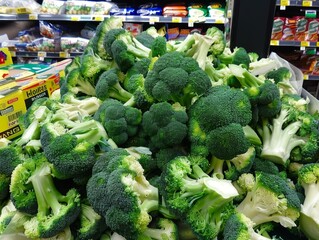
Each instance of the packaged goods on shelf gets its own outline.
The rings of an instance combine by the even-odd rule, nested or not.
[[[281,17],[275,17],[274,20],[272,30],[271,39],[276,40],[280,40],[282,38],[283,34],[283,30],[285,23],[285,18]]]
[[[211,17],[220,18],[225,16],[225,9],[224,5],[220,2],[214,2],[210,4],[209,4],[207,8],[208,10],[208,15]]]
[[[207,7],[201,4],[190,4],[192,5],[188,6],[187,11],[188,9],[188,16],[191,17],[204,17],[208,16],[208,11]]]
[[[65,11],[65,1],[53,0],[43,0],[41,7],[40,13],[49,14],[63,14]]]
[[[67,1],[65,4],[65,14],[80,15],[85,15],[92,14],[93,12],[94,4],[95,4],[94,2],[84,1]]]
[[[171,3],[164,6],[163,11],[163,15],[166,16],[171,16],[186,17],[188,13],[186,5],[182,3],[176,4]]]
[[[162,7],[155,3],[147,3],[139,6],[138,7],[136,11],[136,14],[142,16],[147,16],[162,15]]]

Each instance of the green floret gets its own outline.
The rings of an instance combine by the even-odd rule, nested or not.
[[[161,181],[165,202],[169,210],[186,221],[192,230],[199,239],[215,239],[221,230],[223,221],[232,211],[232,199],[239,194],[230,181],[208,176],[198,165],[192,165],[190,160],[186,157],[180,156],[170,161],[166,166],[161,176]]]
[[[163,218],[158,218],[160,219],[156,219],[155,223],[152,223],[152,227],[145,230],[142,234],[142,236],[139,236],[138,239],[142,240],[152,240],[150,239],[160,240],[164,239],[175,240],[179,239],[178,234],[178,228],[177,226],[172,220]]]
[[[102,72],[111,68],[113,63],[109,61],[103,59],[95,53],[94,52],[92,48],[87,48],[85,53],[82,55],[81,60],[80,72],[85,80],[90,79],[91,84],[94,84],[95,79],[99,76]]]
[[[240,47],[237,48],[233,49],[233,51],[229,50],[231,49],[226,49],[223,53],[218,56],[218,60],[222,63],[229,65],[233,64],[236,65],[240,65],[247,70],[250,63],[250,58],[247,52],[244,48]]]
[[[181,147],[175,146],[174,147],[168,148],[161,148],[157,153],[156,151],[155,158],[156,162],[159,169],[163,170],[168,162],[174,159],[175,157],[180,156],[185,156],[186,154],[185,150]]]
[[[122,40],[118,40],[113,42],[111,47],[113,58],[118,67],[121,71],[125,73],[134,65],[135,61],[135,57],[132,53],[128,52],[127,47],[123,41]]]
[[[151,50],[152,57],[158,57],[164,55],[167,51],[167,46],[166,48],[167,41],[166,43],[166,38],[161,36],[157,36],[152,43],[151,48],[150,46]]]
[[[244,215],[240,213],[235,213],[229,217],[226,222],[224,226],[223,235],[223,239],[232,240],[266,240],[270,238],[268,238],[263,236],[258,233],[255,232],[253,228],[253,222],[248,218]]]
[[[275,222],[279,223],[286,228],[291,228],[296,226],[295,221],[299,218],[300,212],[300,201],[297,192],[291,188],[287,180],[277,175],[261,172],[256,172],[256,181],[252,189],[247,194],[243,201],[237,206],[237,210],[242,213],[254,223],[254,226],[268,222]]]
[[[279,169],[276,165],[276,164],[270,161],[257,157],[254,160],[254,162],[252,168],[254,171],[255,173],[256,171],[258,172],[260,171],[268,173],[277,175],[278,173],[279,175]]]
[[[147,175],[153,171],[157,169],[157,165],[155,160],[152,156],[152,153],[149,148],[145,147],[137,147],[131,146],[124,149],[130,154],[130,155],[135,157],[138,161],[144,170],[145,175]]]
[[[63,196],[56,188],[54,184],[50,164],[45,161],[36,161],[32,159],[30,162],[25,162],[18,167],[14,174],[15,179],[19,178],[24,170],[24,179],[20,180],[18,185],[13,184],[10,190],[17,190],[24,187],[24,185],[31,185],[31,190],[36,199],[38,209],[36,215],[24,223],[25,231],[25,235],[30,238],[47,238],[55,236],[62,231],[68,226],[75,221],[80,211],[80,195],[75,189],[71,189]]]
[[[101,142],[107,141],[108,137],[101,123],[100,123],[92,119],[77,124],[74,128],[69,129],[62,125],[57,123],[49,123],[43,126],[41,133],[41,142],[44,147],[44,153],[50,162],[54,165],[54,169],[56,177],[61,179],[70,178],[78,176],[92,168],[95,162],[96,154],[95,147]]]
[[[193,98],[204,94],[211,86],[210,80],[203,70],[201,70],[195,60],[189,57],[185,57],[181,52],[169,52],[158,58],[158,59],[154,64],[153,69],[149,71],[145,79],[145,89],[147,93],[157,101],[163,101],[178,102],[186,107],[191,105]]]
[[[113,42],[116,40],[117,36],[123,33],[125,33],[125,29],[123,28],[113,28],[115,29],[111,29],[105,33],[103,45],[107,54],[111,57],[113,58],[113,55],[111,47]]]
[[[81,58],[80,56],[76,56],[72,59],[71,63],[70,63],[66,66],[64,70],[66,76],[70,71],[72,71],[74,69],[79,68],[81,63]]]
[[[273,70],[266,73],[265,76],[265,77],[269,79],[273,79],[275,83],[284,82],[289,82],[292,75],[291,71],[286,67],[280,67],[278,68]]]
[[[215,27],[211,27],[206,30],[206,35],[207,35],[213,38],[213,44],[210,46],[209,51],[211,53],[215,56],[222,54],[226,46],[226,41],[224,33],[219,28]]]
[[[153,43],[155,38],[147,32],[145,31],[144,31],[140,33],[135,36],[136,39],[146,47],[148,48],[152,48],[151,47]]]
[[[249,88],[253,87],[257,88],[264,83],[265,80],[254,75],[249,71],[247,69],[240,65],[233,64],[229,64],[228,66],[232,73],[237,79],[240,83],[243,89],[244,88]]]
[[[226,65],[222,64],[217,68],[215,68],[213,63],[209,60],[207,60],[205,66],[205,71],[213,83],[213,85],[219,85],[221,84],[228,85],[231,87],[238,87],[238,85],[240,85],[237,80],[234,76],[230,70]]]
[[[9,188],[11,179],[10,176],[8,176],[4,174],[0,173],[0,201],[7,199],[7,198],[9,195]]]
[[[301,206],[300,225],[302,232],[310,239],[315,239],[318,237],[319,231],[318,200],[319,202],[318,189],[319,163],[312,163],[310,164],[306,164],[299,169],[298,176],[298,183],[303,187],[304,191],[305,197],[304,201]]]
[[[250,61],[253,62],[257,62],[259,60],[259,56],[258,53],[254,52],[249,52],[248,54],[250,58]]]
[[[123,168],[121,169],[117,169],[110,174],[108,182],[108,194],[106,202],[110,205],[105,215],[106,222],[112,231],[116,232],[129,240],[137,239],[139,235],[147,229],[151,221],[151,212],[158,210],[159,205],[158,194],[158,189],[150,184],[146,179],[143,174]]]
[[[160,103],[154,103],[148,111],[144,112],[142,122],[142,127],[144,132],[150,139],[151,145],[155,148],[161,149],[167,147],[172,147],[179,144],[184,140],[187,135],[187,125],[188,117],[186,112],[184,108],[177,104],[172,105],[166,102],[162,102]]]
[[[138,128],[142,120],[142,113],[139,109],[129,106],[123,105],[120,101],[113,99],[106,99],[101,105],[95,114],[94,118],[101,123],[104,127],[109,137],[118,145],[122,145],[131,137],[137,134]]]
[[[21,146],[16,146],[13,144],[10,145],[5,147],[1,147],[0,150],[0,174],[3,174],[7,176],[11,176],[11,174],[15,167],[19,164],[23,162],[26,155]]]
[[[101,58],[106,59],[110,57],[104,45],[104,40],[106,37],[107,32],[113,29],[117,29],[122,28],[123,24],[121,18],[115,17],[109,17],[111,18],[106,18],[97,26],[95,35],[94,36],[91,40],[90,42],[92,42],[92,46],[94,49],[95,53],[99,55]]]
[[[142,74],[145,78],[147,74],[148,73],[151,62],[151,59],[149,58],[143,58],[135,62],[133,66],[127,71],[126,78],[124,81],[124,86],[126,89],[125,81],[131,77],[133,75],[138,74]],[[129,89],[126,90],[130,91]]]
[[[50,111],[50,109],[46,106],[50,100],[46,97],[42,97],[44,98],[39,98],[35,100],[32,104],[27,110],[25,114],[23,114],[22,122],[21,126],[22,125],[24,129],[28,128],[31,123],[35,120],[40,121],[38,122],[43,122],[49,119],[52,114]]]
[[[77,68],[69,72],[66,76],[66,77],[65,81],[63,81],[61,86],[60,87],[61,97],[69,92],[70,92],[76,95],[83,95],[83,94],[91,96],[95,96],[95,91],[94,84],[88,80],[83,77],[80,71],[81,70]]]
[[[84,203],[81,203],[81,210],[78,218],[75,222],[73,227],[75,231],[75,236],[74,236],[76,240],[99,239],[103,233],[107,228],[104,218],[95,212],[91,206]]]
[[[102,73],[99,77],[95,87],[96,95],[102,101],[107,99],[108,98],[114,98],[120,101],[125,102],[129,100],[132,96],[132,94],[125,90],[121,85],[121,83],[124,79],[124,74],[117,69],[113,68],[109,70]]]

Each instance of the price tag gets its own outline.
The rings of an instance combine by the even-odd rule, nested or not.
[[[73,17],[72,15],[70,20],[73,21],[80,21],[80,16],[78,16],[74,15]]]
[[[29,14],[29,20],[37,20],[38,19],[38,15],[36,14]]]
[[[280,0],[280,6],[289,6],[290,5],[290,1],[288,0]]]
[[[70,56],[69,53],[65,52],[59,52],[59,57],[62,58],[68,58]]]
[[[302,6],[307,7],[311,7],[312,5],[312,1],[303,1],[302,4]]]
[[[18,14],[24,14],[28,13],[27,9],[25,8],[16,8],[17,15]]]
[[[190,17],[189,19],[188,17],[188,27],[193,27],[194,25],[194,19]]]
[[[217,24],[221,24],[225,23],[225,19],[223,18],[218,18],[220,19],[216,19],[215,22]]]
[[[46,52],[39,51],[41,52],[37,52],[39,53],[37,54],[39,58],[44,58],[48,55],[47,54]]]
[[[104,20],[104,16],[102,15],[94,15],[92,18],[93,21],[103,21]]]
[[[306,80],[310,79],[309,78],[309,75],[303,75],[303,79]]]
[[[279,46],[279,40],[271,40],[270,43],[271,46]]]
[[[155,24],[153,23],[159,22],[159,17],[150,17],[149,20],[149,24]]]
[[[301,47],[309,47],[310,46],[310,42],[306,41],[301,41],[300,44]]]
[[[172,23],[181,23],[182,21],[182,17],[172,17]]]

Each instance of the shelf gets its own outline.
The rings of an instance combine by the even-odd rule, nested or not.
[[[270,45],[273,46],[284,46],[299,47],[303,48],[308,47],[319,47],[319,42],[301,41],[294,41],[276,40],[271,40]]]
[[[37,52],[29,51],[11,51],[12,58],[13,57],[30,57],[49,58],[73,58],[76,56],[82,55],[82,52],[73,52],[69,53],[65,52],[47,52],[41,51]]]
[[[289,6],[306,7],[319,7],[319,2],[317,1],[311,1],[295,0],[277,0],[277,5],[281,7],[282,8]]]
[[[122,15],[120,16],[116,16],[122,18],[123,22],[147,22],[153,24],[157,22],[162,23],[187,23],[190,25],[196,23],[224,24],[228,20],[225,18],[217,18],[203,17],[199,18],[189,17],[176,17],[154,16],[131,16],[127,15],[127,16]],[[61,14],[63,15],[43,14],[0,14],[0,20],[26,20],[24,21],[33,20],[39,20],[62,21],[102,21],[106,18],[110,18],[110,15],[69,15]]]
[[[304,80],[313,80],[318,81],[319,79],[319,75],[310,75],[304,74],[303,77],[304,75]]]

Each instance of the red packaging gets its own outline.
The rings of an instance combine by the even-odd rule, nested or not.
[[[306,39],[306,34],[308,22],[306,18],[303,16],[297,16],[293,18],[296,20],[296,25],[295,40],[298,41],[305,41]]]
[[[283,34],[283,29],[285,22],[285,18],[283,17],[275,17],[274,19],[271,38],[273,40],[280,40]]]
[[[307,29],[305,41],[310,41],[317,42],[318,40],[319,23],[319,19],[308,19]]]

